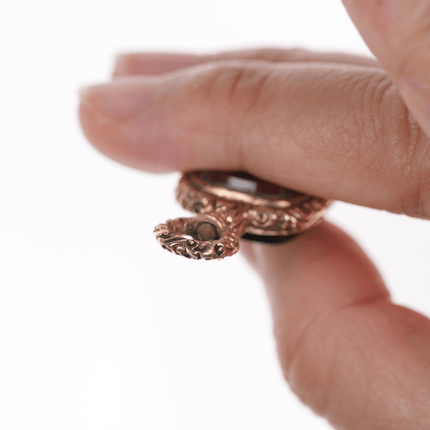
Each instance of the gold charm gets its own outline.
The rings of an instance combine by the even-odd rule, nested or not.
[[[305,231],[319,222],[330,202],[326,200],[297,192],[262,180],[243,172],[203,171],[183,174],[176,191],[177,200],[184,208],[198,215],[192,218],[178,218],[159,225],[154,230],[155,236],[164,249],[189,258],[210,260],[223,258],[235,254],[239,248],[239,238],[275,243],[282,242],[285,238]]]

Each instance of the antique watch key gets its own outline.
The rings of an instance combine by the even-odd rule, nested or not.
[[[260,179],[243,172],[207,171],[201,171],[183,174],[176,191],[177,201],[186,209],[198,215],[192,218],[178,218],[159,225],[154,230],[155,236],[164,249],[191,259],[222,259],[236,253],[239,248],[239,238],[271,243],[279,243],[292,236],[307,230],[319,222],[330,202],[324,199],[300,193]]]

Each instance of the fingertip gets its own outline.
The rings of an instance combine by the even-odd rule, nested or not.
[[[146,115],[136,115],[129,118],[121,118],[121,116],[106,115],[106,113],[119,108],[122,113],[122,108],[114,103],[110,106],[107,95],[94,94],[104,92],[103,85],[85,88],[79,92],[83,97],[79,106],[78,114],[82,129],[89,142],[100,152],[110,158],[122,164],[141,170],[157,173],[163,173],[180,170],[179,166],[185,155],[176,144],[175,139],[168,133],[169,129],[166,125],[162,113],[156,112]],[[123,96],[118,99],[124,101]]]
[[[115,151],[115,146],[110,144],[110,140],[106,141],[103,137],[105,133],[104,130],[109,122],[105,118],[98,114],[97,110],[86,100],[82,100],[78,109],[78,114],[82,130],[85,136],[95,149],[96,149],[101,153],[115,160],[119,161],[117,151]]]

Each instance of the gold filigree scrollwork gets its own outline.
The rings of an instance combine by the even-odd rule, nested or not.
[[[286,199],[255,197],[226,189],[213,187],[207,184],[199,184],[194,174],[185,174],[181,179],[176,191],[177,201],[186,209],[198,215],[193,218],[180,218],[158,225],[154,231],[157,239],[164,249],[187,258],[208,260],[225,258],[236,253],[239,248],[239,238],[245,233],[264,236],[286,236],[296,234],[308,229],[318,223],[328,205],[327,201],[323,199],[298,193],[291,201]]]
[[[211,219],[195,217],[196,218],[180,218],[173,220],[169,220],[164,224],[159,224],[154,231],[156,238],[163,248],[178,255],[197,260],[202,259],[208,260],[217,259],[222,259],[228,256],[234,255],[239,250],[239,243],[234,231],[231,231],[223,225],[224,223],[217,219]],[[203,229],[203,235],[209,235],[209,240],[199,240],[199,227],[210,223],[210,227],[216,225],[217,227],[214,233]],[[191,236],[192,238],[183,237],[184,235]]]
[[[215,196],[210,196],[204,192],[200,191],[186,180],[181,180],[177,190],[177,200],[185,209],[195,213],[207,213],[216,212],[232,219],[243,218],[247,218],[247,230],[254,234],[287,235],[291,235],[299,233],[309,228],[310,226],[315,225],[325,211],[327,204],[326,200],[312,196],[308,196],[295,204],[287,207],[265,206],[258,206],[230,200]]]

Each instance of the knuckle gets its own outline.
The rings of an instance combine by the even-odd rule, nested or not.
[[[430,141],[410,113],[406,113],[405,126],[407,138],[405,147],[403,151],[400,172],[406,187],[406,193],[401,198],[400,212],[404,213],[411,216],[422,218],[430,218]]]
[[[381,134],[383,153],[386,159],[393,183],[397,188],[396,198],[398,199],[398,206],[395,210],[410,216],[426,218],[430,218],[430,163],[429,140],[409,111],[395,87],[391,87],[390,91],[385,94],[381,112],[387,118],[383,121]]]
[[[353,103],[356,107],[354,112],[357,129],[361,130],[358,146],[355,150],[366,172],[383,178],[394,190],[391,210],[400,213],[404,213],[411,216],[430,218],[430,142],[428,138],[410,113],[398,90],[388,78],[384,72],[365,77],[364,82],[358,82],[355,89]]]
[[[241,142],[248,128],[254,127],[256,121],[260,121],[261,105],[263,100],[267,82],[271,75],[271,68],[260,61],[256,62],[251,61],[233,60],[208,64],[203,66],[198,73],[191,77],[191,80],[182,85],[183,89],[175,109],[176,121],[181,123],[180,127],[186,130],[186,135],[201,133],[215,137],[223,153],[238,166],[243,165],[243,147]]]
[[[205,113],[216,114],[216,118],[223,120],[236,120],[244,114],[254,103],[262,92],[265,82],[270,75],[270,68],[266,65],[259,62],[254,63],[246,61],[224,61],[205,65],[201,67],[199,73],[186,77],[181,83],[182,91],[178,98],[178,102],[183,102],[184,97],[188,101],[188,105],[195,107],[195,111],[201,110]]]
[[[208,78],[207,82],[209,95],[208,102],[219,113],[225,113],[225,121],[234,124],[241,123],[246,116],[259,99],[264,89],[265,84],[270,75],[270,69],[266,66],[261,64],[255,65],[240,62],[235,64],[228,64],[216,68]]]
[[[247,159],[250,153],[250,141],[245,138],[253,130],[262,126],[265,120],[264,112],[270,104],[270,95],[268,99],[267,85],[271,77],[271,68],[261,64],[254,65],[247,63],[246,65],[240,64],[233,66],[228,66],[218,71],[217,77],[213,82],[213,91],[212,106],[222,118],[222,128],[224,136],[225,153],[231,154],[231,150],[235,151],[233,155],[240,166],[246,166],[248,163]]]

